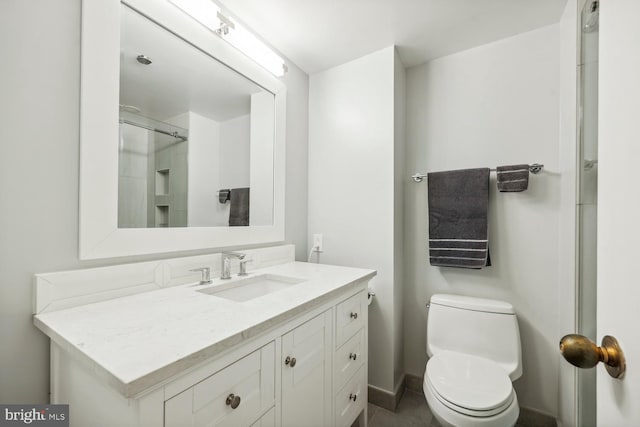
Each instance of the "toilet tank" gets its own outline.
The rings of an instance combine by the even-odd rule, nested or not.
[[[489,359],[501,365],[509,375],[512,381],[520,377],[522,373],[521,348],[519,330],[515,313],[512,305],[503,301],[445,294],[436,294],[431,297],[427,323],[427,353],[430,357],[442,350],[456,351]]]

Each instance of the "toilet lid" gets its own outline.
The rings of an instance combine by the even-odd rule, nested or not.
[[[479,357],[448,351],[440,351],[428,360],[426,371],[426,376],[433,390],[441,398],[460,409],[472,412],[485,412],[485,416],[499,412],[511,403],[514,394],[511,381],[507,373],[497,364],[490,360]]]

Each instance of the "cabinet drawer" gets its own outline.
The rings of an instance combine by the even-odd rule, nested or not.
[[[367,399],[364,371],[365,366],[362,366],[343,388],[336,394],[335,403],[335,407],[336,427],[350,427],[357,416],[363,409]]]
[[[273,342],[248,355],[165,402],[165,427],[206,426],[225,426],[248,425],[264,410],[272,406],[275,398],[275,343]]]
[[[334,367],[334,382],[336,385],[336,389],[340,389],[352,376],[363,363],[366,355],[363,348],[364,344],[364,330],[362,329],[335,352]]]
[[[339,347],[355,334],[358,330],[362,328],[364,323],[364,312],[367,308],[366,297],[365,293],[361,292],[337,305],[336,310],[336,347]]]

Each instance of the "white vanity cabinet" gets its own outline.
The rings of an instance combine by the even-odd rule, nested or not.
[[[276,341],[271,342],[165,402],[164,417],[164,427],[207,426],[260,426],[275,425],[275,351]],[[279,340],[281,344],[281,408],[282,426],[332,426],[331,407],[331,368],[332,356],[331,325],[332,310],[328,310],[283,335]]]
[[[255,272],[253,277],[289,277],[301,280],[284,289],[241,302],[201,292],[202,286],[184,285],[76,305],[70,308],[46,311],[60,301],[67,303],[77,283],[100,279],[94,287],[102,289],[113,279],[113,268],[37,275],[37,307],[44,307],[34,318],[36,326],[51,338],[51,404],[70,404],[70,427],[198,427],[205,426],[308,427],[351,426],[358,418],[360,427],[366,426],[368,321],[367,284],[376,271],[316,264],[285,262]],[[157,265],[116,267],[128,276],[132,270],[158,272]],[[208,286],[243,286],[242,278]]]
[[[359,416],[360,427],[366,426],[367,376],[367,300],[365,281],[314,309],[305,311],[262,334],[235,346],[166,381],[128,399],[96,375],[93,368],[81,363],[56,343],[52,343],[52,385],[51,403],[70,403],[70,426],[75,427],[93,426],[186,427],[254,426],[259,427],[301,427],[351,426]]]
[[[259,349],[254,351],[164,402],[164,427],[262,426],[304,427],[351,426],[359,414],[363,414],[361,426],[364,427],[364,409],[367,398],[366,387],[366,330],[365,326],[367,294],[364,290],[353,295],[336,299],[337,304],[308,320],[289,322],[283,329],[293,328]]]

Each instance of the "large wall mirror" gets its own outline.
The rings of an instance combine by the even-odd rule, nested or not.
[[[83,4],[80,203],[80,259],[86,259],[276,242],[284,239],[284,85],[273,76],[167,1],[149,0],[103,1],[84,0]]]

